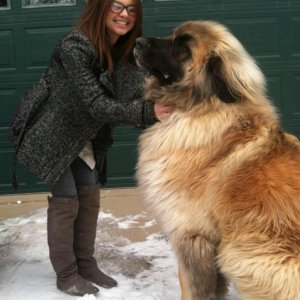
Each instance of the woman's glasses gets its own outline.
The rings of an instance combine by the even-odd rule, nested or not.
[[[125,8],[129,16],[135,16],[137,12],[137,6],[135,5],[129,5],[125,6],[125,5],[119,2],[115,1],[113,1],[110,6],[111,11],[115,13],[122,13]]]

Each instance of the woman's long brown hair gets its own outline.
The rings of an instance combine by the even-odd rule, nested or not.
[[[110,9],[111,0],[87,0],[84,11],[83,12],[76,27],[76,29],[88,36],[99,53],[99,61],[102,65],[106,59],[107,63],[108,69],[112,75],[114,64],[117,60],[131,60],[136,38],[142,35],[142,22],[143,14],[140,0],[135,0],[137,7],[136,19],[134,28],[124,36],[120,36],[116,44],[111,48],[106,30],[105,21],[106,16]]]

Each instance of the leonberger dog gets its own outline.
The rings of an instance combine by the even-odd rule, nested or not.
[[[276,110],[266,95],[265,80],[259,67],[241,44],[226,27],[214,21],[187,21],[174,29],[172,34],[164,38],[142,37],[137,40],[134,52],[137,65],[150,73],[145,83],[145,99],[168,105],[174,110],[171,115],[145,130],[140,136],[138,161],[136,174],[139,188],[145,201],[153,208],[169,236],[178,260],[182,299],[205,300],[226,299],[228,282],[233,284],[240,298],[246,300],[300,300],[300,144],[297,138],[283,131]]]

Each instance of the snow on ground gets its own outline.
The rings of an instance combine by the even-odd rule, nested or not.
[[[65,300],[70,299],[101,300],[180,300],[180,288],[177,275],[177,265],[175,257],[167,238],[163,233],[150,234],[144,242],[132,242],[120,235],[119,229],[129,228],[137,225],[138,215],[133,215],[118,219],[110,213],[101,212],[99,215],[95,255],[99,265],[103,270],[114,277],[119,283],[118,287],[111,289],[100,288],[100,292],[97,296],[89,295],[82,297],[69,296],[57,290],[55,284],[55,275],[48,258],[48,251],[46,229],[46,207],[32,214],[0,222],[0,300]],[[228,300],[237,300],[232,288]],[[145,226],[153,226],[155,219],[142,225]]]

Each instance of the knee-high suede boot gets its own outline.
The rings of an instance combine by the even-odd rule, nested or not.
[[[78,210],[78,202],[77,198],[49,197],[48,202],[48,213],[47,228],[49,251],[50,260],[57,275],[57,288],[66,293],[71,295],[82,296],[86,294],[95,294],[100,290],[78,274],[76,260],[73,247],[74,235],[74,222],[77,216]]]
[[[77,190],[79,202],[79,206],[78,215],[75,221],[74,250],[77,262],[78,272],[82,277],[104,288],[111,288],[117,286],[117,282],[112,278],[103,273],[98,267],[96,260],[94,257],[94,250],[98,216],[100,205],[100,195],[98,186],[78,186]]]

